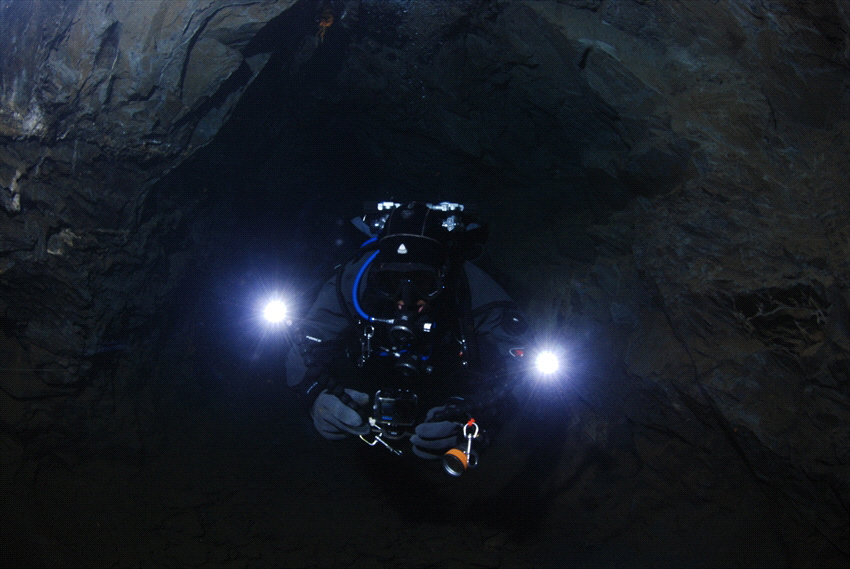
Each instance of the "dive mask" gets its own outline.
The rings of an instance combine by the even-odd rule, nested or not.
[[[439,270],[429,265],[414,263],[389,263],[375,270],[372,281],[372,288],[377,294],[386,299],[393,300],[402,300],[407,304],[411,304],[418,300],[431,300],[437,297],[444,287],[444,278]]]

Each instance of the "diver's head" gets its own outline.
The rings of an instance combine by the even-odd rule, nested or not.
[[[388,336],[393,349],[407,349],[417,341],[427,339],[434,325],[433,319],[432,302],[439,295],[443,288],[443,278],[437,268],[422,263],[388,263],[377,267],[370,280],[376,293],[392,313],[391,323],[387,329]]]
[[[387,219],[377,243],[379,252],[374,260],[368,285],[375,294],[407,309],[421,311],[443,291],[451,263],[451,241],[448,237],[450,232],[446,227],[446,216],[423,203],[413,202],[394,209]]]
[[[363,298],[369,309],[360,314],[376,324],[381,345],[396,358],[396,368],[403,377],[412,378],[429,369],[427,364],[438,333],[456,316],[455,295],[450,293],[457,276],[461,274],[460,267],[475,238],[483,235],[481,224],[470,224],[464,214],[464,205],[447,202],[437,204],[380,202],[366,209],[370,212],[362,218],[362,225],[372,236],[378,230],[373,246],[379,250],[370,259]]]
[[[383,303],[387,312],[392,314],[390,327],[388,331],[393,347],[401,349],[409,346],[423,333],[431,332],[434,314],[431,309],[433,304],[445,287],[445,272],[441,269],[425,263],[389,263],[376,265],[370,275],[367,285],[376,301]]]
[[[432,308],[446,287],[452,259],[450,241],[447,237],[448,231],[445,227],[445,214],[433,210],[426,204],[415,202],[395,208],[388,217],[377,242],[378,252],[370,267],[367,282],[367,295],[384,307],[379,311],[389,316],[388,338],[394,350],[405,350],[424,341],[430,342],[436,314]]]
[[[445,286],[445,270],[441,267],[437,267],[424,263],[384,263],[376,265],[370,279],[370,283],[375,294],[399,307],[403,307],[420,312],[441,293]]]

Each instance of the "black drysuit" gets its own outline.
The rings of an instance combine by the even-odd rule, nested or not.
[[[525,321],[516,304],[492,278],[471,262],[465,262],[456,269],[456,276],[435,301],[441,315],[429,339],[429,356],[417,378],[401,378],[393,371],[398,359],[382,346],[381,323],[375,323],[375,335],[367,343],[363,335],[366,322],[358,317],[353,298],[354,284],[369,256],[365,253],[342,267],[338,275],[326,283],[301,324],[295,347],[289,352],[286,368],[288,384],[297,390],[309,407],[323,390],[344,387],[374,396],[377,389],[398,388],[413,391],[419,396],[419,421],[423,420],[428,409],[445,404],[449,400],[487,429],[504,419],[511,386],[517,375],[523,373],[527,331]],[[372,268],[367,266],[358,282],[358,299],[361,305],[366,305],[368,273]],[[357,359],[368,355],[365,362],[358,366]]]

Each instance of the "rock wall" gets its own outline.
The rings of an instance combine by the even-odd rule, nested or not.
[[[206,221],[190,220],[200,201],[152,193],[152,184],[213,138],[240,96],[266,63],[269,53],[256,52],[250,42],[259,29],[290,6],[292,1],[187,2],[166,0],[145,2],[51,1],[22,2],[11,0],[0,3],[0,188],[0,320],[2,324],[0,417],[5,428],[31,437],[36,433],[53,433],[50,437],[72,436],[85,416],[104,417],[96,409],[117,405],[112,378],[98,376],[98,360],[122,354],[134,361],[129,367],[150,358],[135,352],[143,338],[149,348],[164,320],[165,300],[193,263],[202,262],[206,249],[198,247]],[[130,406],[134,396],[121,392]]]
[[[93,430],[83,417],[148,417],[147,425],[163,418],[163,407],[150,403],[170,387],[140,383],[121,388],[120,376],[163,376],[137,339],[157,337],[169,290],[206,253],[204,225],[218,218],[192,215],[207,198],[150,186],[209,141],[229,117],[239,121],[219,150],[256,166],[309,152],[335,157],[355,147],[386,177],[356,181],[367,200],[406,189],[419,197],[479,201],[492,217],[491,255],[536,322],[574,351],[573,382],[564,390],[570,423],[552,437],[571,446],[554,454],[543,487],[552,489],[547,503],[572,504],[569,484],[582,475],[574,456],[591,451],[634,454],[635,497],[598,510],[610,537],[637,525],[628,506],[646,513],[679,500],[733,509],[741,487],[755,488],[777,509],[776,521],[798,555],[793,565],[841,565],[850,553],[847,541],[850,449],[850,198],[847,159],[850,150],[850,16],[845,1],[702,2],[585,0],[541,1],[300,2],[305,20],[296,26],[266,25],[281,41],[251,42],[261,28],[294,2],[20,2],[0,1],[0,143],[0,367],[0,416],[5,432],[65,439]],[[154,430],[112,422],[106,428],[129,447],[144,447]],[[174,361],[192,361],[189,339],[168,354]],[[261,173],[238,187],[248,195]],[[212,152],[203,163],[213,166],[220,155]],[[301,180],[326,174],[300,171]]]
[[[790,527],[811,527],[817,537],[798,535],[800,542],[811,541],[813,550],[848,553],[846,515],[850,492],[847,475],[850,444],[846,428],[850,399],[850,341],[847,306],[850,299],[850,196],[846,155],[850,138],[848,118],[848,32],[846,9],[837,4],[748,4],[734,3],[603,4],[596,12],[532,3],[534,9],[561,29],[572,44],[588,44],[583,72],[594,89],[621,116],[643,115],[633,96],[642,92],[653,93],[651,114],[668,129],[647,138],[685,141],[690,151],[686,171],[672,190],[650,199],[642,197],[607,222],[589,227],[599,257],[591,265],[578,263],[571,272],[563,269],[549,294],[560,323],[575,330],[602,325],[601,337],[623,337],[613,368],[623,367],[625,382],[601,376],[581,386],[591,416],[606,415],[603,430],[597,421],[586,420],[588,437],[595,440],[620,423],[615,408],[632,424],[640,457],[672,485],[685,481],[684,495],[697,496],[724,487],[719,478],[697,480],[698,465],[684,468],[696,478],[683,477],[682,455],[699,456],[712,469],[723,470],[724,447],[745,464],[751,475],[779,492],[772,498],[785,505]],[[639,171],[669,171],[669,158],[652,148],[637,158],[631,156],[648,143],[639,141],[619,169],[646,181]]]
[[[846,156],[850,147],[850,48],[847,6],[839,2],[616,2],[614,1],[458,3],[452,11],[432,2],[416,3],[400,14],[378,3],[358,13],[359,39],[353,43],[338,81],[361,115],[362,144],[422,193],[476,200],[492,207],[491,252],[518,289],[525,289],[534,323],[546,323],[585,360],[576,374],[576,422],[586,444],[613,445],[623,428],[633,431],[640,459],[664,481],[662,493],[686,477],[682,498],[723,494],[730,475],[723,463],[739,462],[748,478],[776,490],[789,526],[815,528],[816,537],[794,536],[825,555],[848,554],[847,526],[850,395],[850,197]],[[334,101],[338,93],[322,91],[323,101]],[[685,466],[682,456],[700,458]]]

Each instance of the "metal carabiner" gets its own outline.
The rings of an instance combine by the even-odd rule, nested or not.
[[[479,436],[479,427],[474,418],[472,418],[463,426],[463,434],[467,441],[466,455],[469,460],[473,456],[472,447],[472,441]],[[474,432],[469,428],[474,426]],[[470,466],[475,466],[474,464],[470,464]]]
[[[472,441],[479,436],[479,426],[472,417],[462,428],[463,436],[467,439],[465,451],[462,447],[455,447],[446,452],[443,457],[443,465],[445,470],[452,476],[459,476],[469,468],[474,468],[478,463],[478,455],[472,448]]]
[[[364,435],[359,435],[361,440],[363,440],[366,444],[370,446],[374,446],[378,443],[382,444],[385,447],[391,452],[398,456],[402,455],[402,451],[394,448],[381,438],[381,433],[378,433],[372,442],[370,442],[366,439]]]

